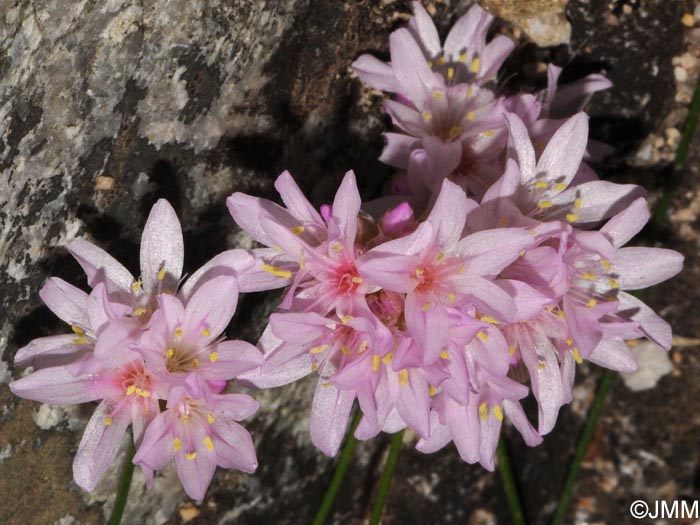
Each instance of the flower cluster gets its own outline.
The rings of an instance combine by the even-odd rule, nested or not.
[[[255,253],[265,271],[289,288],[260,341],[265,364],[242,377],[260,387],[278,387],[316,371],[319,377],[312,408],[311,439],[328,456],[338,452],[355,398],[363,414],[355,435],[360,439],[408,427],[419,436],[417,449],[430,453],[453,441],[464,460],[491,469],[503,418],[509,419],[529,445],[537,445],[554,426],[560,408],[571,400],[576,364],[586,360],[625,373],[636,368],[636,358],[624,341],[646,336],[668,349],[671,343],[670,326],[626,290],[645,288],[674,276],[683,266],[680,254],[666,249],[622,247],[645,225],[649,215],[641,187],[600,181],[586,162],[600,147],[588,141],[588,117],[580,111],[592,93],[610,85],[598,74],[558,89],[558,68],[550,67],[547,91],[534,95],[497,96],[496,73],[514,45],[504,36],[485,41],[491,17],[475,5],[454,25],[443,45],[427,12],[417,1],[409,25],[390,36],[390,64],[362,55],[352,66],[367,85],[393,94],[382,104],[399,131],[385,134],[387,143],[380,159],[399,170],[390,195],[367,205],[363,211],[353,172],[347,173],[332,204],[315,211],[286,172],[275,183],[286,207],[238,193],[226,202],[235,221],[265,248]],[[532,392],[540,409],[536,427],[528,420],[519,402]]]
[[[588,139],[588,117],[581,111],[592,94],[611,85],[603,76],[595,75],[558,87],[559,68],[550,67],[548,88],[539,94],[497,95],[497,72],[514,45],[506,37],[486,38],[492,18],[475,5],[457,21],[442,45],[428,12],[416,1],[410,23],[390,36],[390,64],[363,54],[352,67],[368,86],[390,93],[383,106],[398,130],[388,133],[381,160],[398,170],[389,195],[363,206],[353,173],[348,171],[332,203],[315,210],[287,171],[275,183],[284,205],[236,192],[227,199],[228,209],[239,226],[264,247],[248,252],[233,249],[217,256],[181,284],[184,245],[179,223],[169,203],[159,200],[148,219],[141,243],[141,278],[137,280],[104,250],[78,239],[67,246],[88,275],[89,294],[52,277],[39,294],[51,310],[72,327],[73,334],[36,339],[16,354],[16,365],[32,365],[36,370],[10,385],[16,395],[49,403],[100,402],[86,429],[73,466],[78,485],[92,490],[111,462],[129,425],[137,448],[134,459],[149,480],[173,458],[187,494],[202,499],[217,465],[251,473],[258,466],[250,435],[237,422],[251,416],[259,406],[249,396],[223,393],[228,380],[238,379],[263,389],[283,385],[313,373],[319,375],[310,418],[311,441],[323,452],[333,456],[341,445],[355,400],[363,416],[354,434],[361,440],[409,427],[419,438],[417,449],[431,453],[453,441],[464,460],[493,470],[495,449],[504,418],[510,420],[529,445],[537,445],[554,426],[560,408],[571,401],[576,365],[585,360],[616,371],[634,371],[637,361],[625,341],[646,336],[668,350],[671,344],[670,326],[629,292],[662,282],[682,270],[682,255],[662,248],[624,247],[650,218],[643,190],[637,186],[600,181],[588,164],[606,148]],[[239,292],[288,288],[256,347],[221,337],[234,314]],[[540,409],[534,426],[519,402],[532,393]]]
[[[180,225],[172,207],[163,199],[154,205],[145,227],[141,243],[141,278],[136,281],[127,269],[100,248],[84,240],[73,240],[67,247],[87,275],[91,293],[87,293],[58,278],[50,278],[39,294],[54,314],[71,326],[72,333],[35,339],[16,353],[15,362],[18,366],[30,365],[37,370],[9,384],[12,391],[22,397],[55,405],[100,401],[86,428],[73,464],[74,478],[83,489],[92,491],[114,459],[130,425],[137,450],[134,462],[141,467],[150,485],[154,473],[174,459],[179,476],[188,495],[201,500],[218,466],[249,472],[256,470],[257,460],[251,437],[238,422],[256,413],[259,404],[247,395],[222,393],[227,381],[261,365],[262,359],[259,349],[242,341],[227,341],[222,334],[235,312],[238,292],[254,290],[259,286],[254,258],[243,250],[232,250],[215,257],[179,287],[183,264],[183,240]]]

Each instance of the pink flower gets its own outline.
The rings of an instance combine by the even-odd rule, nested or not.
[[[258,403],[248,396],[241,394],[215,394],[194,374],[190,374],[181,386],[174,387],[169,391],[166,410],[158,414],[148,428],[134,459],[134,463],[143,467],[146,472],[162,469],[174,458],[178,475],[187,494],[195,500],[202,500],[217,467],[232,468],[249,473],[255,472],[258,464],[253,443],[249,433],[237,422],[248,418],[258,410]]]

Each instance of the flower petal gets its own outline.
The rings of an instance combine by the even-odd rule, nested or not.
[[[234,422],[223,421],[214,423],[213,428],[214,432],[213,439],[219,465],[224,468],[234,468],[240,471],[248,473],[252,473],[257,469],[258,463],[253,442],[251,437],[248,431],[240,425]]]
[[[352,70],[358,75],[362,82],[372,88],[391,93],[395,93],[401,90],[401,87],[390,64],[385,63],[373,56],[368,54],[363,54],[356,60],[351,65]]]
[[[131,286],[134,282],[134,279],[130,272],[120,263],[105,251],[91,243],[81,239],[75,239],[68,243],[67,248],[83,269],[87,275],[89,286],[94,287],[99,281],[104,281],[110,293],[117,292],[122,292],[129,295]]]
[[[98,383],[100,378],[93,374],[86,374],[75,376],[64,366],[59,366],[38,370],[9,384],[10,390],[16,395],[23,398],[50,404],[77,404],[96,400],[102,397],[101,389]]]
[[[14,358],[14,363],[16,367],[20,367],[30,365],[36,368],[43,368],[61,365],[70,360],[82,351],[91,351],[91,347],[84,344],[79,344],[74,341],[77,339],[76,333],[38,338],[33,340],[28,344],[17,351]]]
[[[235,277],[228,275],[217,275],[216,277],[209,279],[196,289],[185,305],[185,324],[183,328],[185,332],[200,332],[204,328],[208,329],[209,335],[205,336],[204,341],[212,341],[224,332],[235,312],[238,298],[238,286]]]
[[[238,249],[231,249],[223,252],[215,256],[201,267],[185,281],[177,295],[186,303],[193,293],[204,283],[209,279],[221,274],[234,275],[238,278],[239,288],[240,292],[260,291],[246,286],[246,271],[252,269],[255,265],[255,259],[248,252]]]
[[[618,248],[623,246],[635,236],[643,227],[649,219],[650,215],[647,202],[645,198],[638,198],[624,210],[616,215],[599,229],[610,241],[612,245]]]
[[[65,322],[71,325],[75,325],[86,329],[90,329],[90,322],[87,313],[88,294],[74,286],[61,279],[56,277],[51,277],[38,293],[43,301],[55,315]]]
[[[344,438],[350,413],[355,396],[353,392],[342,392],[338,390],[331,384],[325,383],[321,380],[318,384],[313,400],[310,421],[310,431],[312,442],[325,454],[332,457],[337,453]]]
[[[682,269],[684,256],[673,250],[658,248],[628,247],[617,250],[614,260],[614,269],[619,275],[618,283],[621,289],[628,290],[633,290],[646,288],[667,280],[679,273]]]
[[[174,209],[165,199],[160,199],[154,205],[146,222],[142,235],[140,249],[140,259],[141,277],[145,291],[149,293],[157,289],[160,282],[165,289],[175,291],[182,273],[184,257],[184,245],[181,226]],[[160,273],[165,269],[165,274]]]

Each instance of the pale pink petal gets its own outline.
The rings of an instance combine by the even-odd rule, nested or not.
[[[442,87],[429,67],[423,53],[411,34],[406,28],[401,28],[390,34],[390,41],[391,61],[398,80],[405,94],[421,109],[432,90]]]
[[[616,371],[626,373],[631,373],[637,370],[638,363],[635,355],[623,340],[603,339],[597,346],[593,352],[588,358],[592,362],[600,366]]]
[[[96,400],[102,397],[102,390],[99,384],[100,378],[94,374],[74,375],[69,372],[66,367],[60,366],[38,370],[9,384],[10,390],[16,395],[23,398],[50,404],[60,404],[64,405],[77,404]]]
[[[458,141],[446,142],[435,136],[425,136],[422,141],[422,145],[425,151],[426,155],[427,168],[431,178],[424,181],[432,188],[436,191],[439,191],[439,184],[457,168],[461,162],[463,150],[462,144]]]
[[[646,288],[667,280],[679,273],[682,269],[684,256],[673,250],[658,248],[628,247],[617,250],[614,260],[614,269],[619,275],[618,281],[621,288],[625,290],[633,290]]]
[[[412,4],[414,15],[409,21],[409,29],[424,48],[428,52],[430,57],[437,56],[441,51],[441,45],[439,35],[431,17],[419,1],[414,1]]]
[[[447,344],[448,332],[448,321],[446,309],[442,304],[422,294],[410,293],[406,299],[404,315],[406,324],[409,331],[424,355],[424,362],[428,364],[436,361]]]
[[[383,108],[389,115],[396,126],[409,134],[419,138],[426,136],[429,132],[429,127],[426,123],[423,116],[415,109],[399,102],[387,98],[383,103]]]
[[[521,251],[530,247],[534,244],[534,239],[530,232],[517,228],[501,228],[501,229],[476,232],[462,239],[459,243],[454,253],[465,260],[464,274],[472,276],[495,276],[508,265],[517,259]]]
[[[260,367],[263,363],[263,356],[259,349],[252,345],[243,341],[237,340],[229,340],[214,345],[202,354],[205,358],[208,354],[208,360],[200,359],[200,370],[202,378],[209,380],[225,379],[227,380],[235,378],[240,375]]]
[[[125,318],[112,320],[100,334],[95,344],[94,352],[96,357],[111,365],[125,363],[134,359],[138,355],[129,349],[129,345],[138,342],[138,336],[142,329],[141,324],[134,318]]]
[[[552,207],[541,216],[549,220],[554,219],[564,220],[568,214],[574,213],[577,217],[575,221],[576,225],[595,223],[626,210],[631,202],[643,196],[645,191],[642,187],[632,184],[618,184],[607,181],[591,181],[572,187],[551,199]],[[578,198],[578,205],[575,206]]]
[[[70,359],[80,352],[92,350],[91,346],[74,342],[79,337],[75,334],[67,334],[38,338],[33,340],[28,344],[17,351],[14,358],[14,362],[15,366],[20,367],[29,365],[42,368],[59,365]]]
[[[185,453],[184,448],[175,454],[175,461],[177,473],[184,489],[188,496],[195,500],[202,500],[211,481],[215,472],[217,463],[217,453],[213,450],[207,450],[203,443],[197,442],[194,451],[187,452],[196,452],[196,456],[192,459],[188,459]]]
[[[446,38],[444,46],[445,54],[449,56],[454,60],[463,52],[467,51],[472,44],[473,40],[479,33],[483,33],[484,29],[489,26],[493,18],[475,4],[470,8],[468,12],[459,18],[452,27]]]
[[[312,441],[316,447],[328,456],[334,456],[342,444],[347,426],[350,413],[355,396],[352,392],[340,392],[331,384],[324,383],[321,379],[316,389],[312,405],[310,421],[310,432]]]
[[[399,384],[396,408],[403,421],[421,438],[427,438],[430,433],[430,403],[429,386],[418,370],[408,370],[408,382],[404,385]]]
[[[503,35],[499,35],[492,39],[484,49],[481,57],[482,65],[478,75],[481,82],[487,81],[495,78],[502,64],[511,53],[515,47],[515,43],[509,38]]]
[[[133,459],[133,463],[147,467],[153,470],[159,470],[165,467],[170,461],[174,453],[173,445],[174,437],[172,433],[172,425],[169,418],[172,415],[168,412],[162,412],[155,417],[148,426],[144,434],[140,444]]]
[[[134,278],[128,270],[109,254],[100,248],[91,243],[81,239],[76,239],[67,244],[67,248],[83,269],[87,275],[89,286],[94,287],[99,281],[104,281],[107,287],[110,292],[122,292],[127,294],[131,293],[131,286],[134,282]]]
[[[357,230],[357,220],[361,205],[361,201],[354,173],[348,170],[336,194],[332,207],[332,216],[337,220],[340,230],[341,235],[348,249],[354,249],[354,243]]]
[[[258,463],[252,438],[247,430],[235,422],[222,421],[214,423],[213,428],[214,432],[213,439],[219,465],[224,468],[233,468],[240,471],[248,473],[252,473],[257,469]]]
[[[377,285],[389,290],[401,293],[407,293],[411,291],[416,287],[417,283],[413,276],[413,272],[417,268],[419,261],[418,256],[407,256],[381,252],[372,250],[360,258],[357,265],[358,272],[366,279],[373,284]]]
[[[246,419],[254,414],[258,410],[259,406],[258,402],[248,395],[242,394],[227,394],[215,396],[216,407],[213,413],[215,417],[230,419],[236,421],[240,421]]]
[[[410,152],[420,146],[420,141],[414,137],[398,133],[386,132],[383,135],[386,140],[386,145],[379,158],[380,161],[393,167],[404,170],[408,169]]]
[[[160,283],[167,289],[174,291],[181,277],[184,257],[184,246],[181,227],[174,209],[166,200],[160,199],[153,205],[142,234],[140,249],[140,259],[141,277],[145,291],[150,292],[157,289]],[[165,268],[165,276],[160,272]]]
[[[73,475],[76,482],[81,488],[87,491],[93,491],[102,477],[115,458],[122,442],[127,428],[130,422],[129,414],[127,410],[120,411],[112,414],[109,406],[103,401],[96,408],[85,429],[77,452],[73,462]]]
[[[639,198],[633,202],[624,210],[617,214],[604,225],[600,230],[610,241],[613,246],[617,247],[621,247],[631,240],[643,227],[649,219],[650,215],[647,202],[645,198]]]
[[[233,249],[218,254],[201,267],[185,281],[177,295],[186,303],[194,292],[206,281],[220,274],[229,274],[234,275],[238,278],[239,284],[239,288],[241,292],[258,291],[244,288],[245,277],[246,271],[252,268],[255,264],[255,260],[248,252],[238,249]]]
[[[624,292],[620,292],[618,296],[620,307],[618,314],[624,318],[628,318],[637,322],[644,333],[647,337],[665,349],[670,350],[672,343],[672,330],[669,324],[644,303],[635,297]]]
[[[43,301],[55,315],[65,322],[71,325],[75,325],[86,329],[90,329],[90,322],[87,313],[87,308],[88,294],[74,286],[61,279],[56,277],[51,277],[38,293]]]
[[[478,277],[466,277],[453,278],[452,282],[456,283],[458,293],[462,296],[466,296],[467,300],[475,304],[481,313],[493,317],[498,320],[508,322],[512,321],[517,312],[515,303],[509,294],[494,283],[486,279]]]
[[[524,412],[520,403],[508,400],[503,400],[503,407],[506,417],[511,421],[523,438],[527,445],[533,447],[539,445],[543,440],[542,436],[537,432],[528,419]]]
[[[288,171],[284,171],[276,180],[274,185],[281,197],[289,213],[303,224],[312,224],[323,228],[324,222],[319,214],[304,195]]]
[[[568,119],[554,134],[548,143],[537,163],[537,172],[543,172],[547,174],[547,179],[568,185],[578,170],[585,150],[588,138],[588,115],[582,112]]]
[[[221,334],[229,323],[235,312],[238,298],[238,288],[236,278],[226,275],[218,275],[202,284],[192,295],[185,306],[185,325],[183,329],[187,332],[201,331],[205,326],[209,331],[209,335],[205,336],[205,340],[213,340]]]
[[[521,119],[516,114],[506,114],[505,119],[508,126],[509,134],[508,150],[509,158],[517,160],[523,183],[527,182],[536,175],[536,161],[535,152],[527,129]]]
[[[390,64],[385,63],[373,56],[368,54],[364,54],[352,63],[351,67],[359,77],[363,83],[367,84],[371,88],[392,93],[399,92],[401,88]]]

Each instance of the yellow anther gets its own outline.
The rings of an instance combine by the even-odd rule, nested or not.
[[[445,255],[446,254],[442,251],[440,251],[437,256],[436,259],[438,263],[442,261],[444,259]]]
[[[443,93],[438,91],[434,91],[431,95],[434,99],[438,100],[443,99],[445,98]]]
[[[469,98],[471,98],[473,94],[473,87],[471,86],[469,86],[467,90],[466,95]]]
[[[490,130],[487,130],[482,133],[487,137],[492,137],[494,135],[494,131]]]
[[[461,128],[457,126],[453,126],[449,131],[448,134],[450,138],[453,138],[457,136],[461,133]]]
[[[181,328],[177,328],[176,330],[175,328],[174,334],[175,338],[181,338],[183,334],[183,330]]]
[[[538,236],[537,235],[537,231],[535,229],[531,229],[533,230],[530,230],[530,234],[534,237]]]
[[[166,269],[164,265],[159,271],[157,275],[157,277],[159,281],[163,281],[165,277],[166,273]]]
[[[399,385],[403,387],[404,386],[408,384],[409,380],[408,374],[408,370],[406,369],[401,369],[403,370],[399,371],[398,376]]]
[[[197,358],[193,358],[191,362],[191,365],[193,369],[197,369],[199,366],[199,362]]]
[[[480,331],[476,334],[478,338],[484,342],[488,342],[489,340],[488,336],[485,332],[481,331]]]
[[[382,363],[386,365],[387,364],[391,363],[391,362],[393,358],[393,354],[391,353],[389,353],[382,358]]]
[[[367,350],[368,342],[367,340],[363,340],[360,345],[358,349],[358,355],[360,355],[366,351]]]
[[[296,226],[291,229],[292,233],[299,235],[305,231],[305,227],[300,225],[301,226]]]
[[[493,412],[496,417],[499,421],[503,421],[503,412],[501,406],[498,405],[493,407]]]
[[[196,452],[191,452],[185,454],[186,459],[190,460],[194,460],[196,458],[197,454]]]
[[[139,291],[141,289],[142,285],[142,281],[139,279],[132,284],[131,287],[132,292],[135,293]]]
[[[437,59],[437,64],[440,65],[444,65],[446,63],[446,59],[442,56]]]
[[[136,386],[132,384],[127,388],[126,393],[127,396],[131,396],[136,390]]]
[[[475,116],[475,112],[474,111],[470,111],[467,115],[466,117],[468,121],[470,121],[474,120]]]
[[[557,310],[557,315],[561,320],[565,319],[565,315],[564,311],[560,310],[558,312]]]
[[[427,61],[428,67],[432,69],[433,65],[433,62],[430,60]]]
[[[142,307],[138,307],[134,309],[134,314],[138,316],[142,315],[146,313],[146,309]]]
[[[595,299],[590,299],[586,304],[587,308],[591,309],[596,306],[597,302]]]
[[[204,328],[201,333],[205,337],[209,337],[210,335],[210,330],[208,328]]]
[[[512,356],[515,354],[516,348],[514,345],[510,345],[508,349],[509,355]]]
[[[435,386],[431,385],[429,385],[429,394],[432,398],[437,392],[437,388]]]
[[[538,371],[539,370],[543,370],[545,368],[545,364],[543,363],[538,363],[536,367]]]
[[[314,362],[313,362],[311,367],[312,371],[317,371],[318,369],[318,364]]]
[[[487,403],[483,402],[479,407],[479,413],[482,420],[486,420],[488,416],[488,408]]]
[[[166,350],[165,355],[167,359],[169,359],[173,357],[175,353],[174,349],[172,348],[170,348]]]
[[[372,368],[373,371],[376,372],[379,370],[380,362],[380,358],[379,356],[375,354],[373,357]]]
[[[214,417],[210,411],[208,411],[207,414],[207,420],[209,424],[213,424],[215,422],[215,418]]]
[[[290,278],[292,275],[291,271],[282,270],[276,267],[271,265],[263,264],[262,267],[263,271],[264,271],[278,277],[286,278]]]
[[[313,354],[318,354],[323,352],[329,349],[329,345],[327,344],[322,344],[324,345],[315,346],[310,349],[310,353]]]
[[[538,203],[538,207],[542,209],[544,209],[551,208],[553,205],[552,201],[541,201]]]
[[[178,438],[174,438],[173,443],[173,448],[175,452],[179,451],[181,448],[182,447],[182,443],[180,439]]]
[[[609,271],[610,269],[611,271],[611,266],[610,262],[606,259],[601,259],[601,261],[600,262],[604,269]]]
[[[458,60],[463,63],[466,62],[467,58],[467,54],[463,52],[463,53],[460,54]]]
[[[567,346],[571,346],[573,344],[573,340],[571,338],[567,338],[565,342],[566,342]]]
[[[505,217],[501,217],[499,220],[500,224],[503,226],[507,226],[508,224],[508,219]]]
[[[519,255],[520,257],[524,257],[526,252],[525,250],[521,250],[519,253]],[[536,237],[536,234],[535,235]]]
[[[423,119],[426,121],[430,121],[432,118],[432,114],[428,111],[424,111],[422,114]]]
[[[350,348],[346,345],[341,345],[340,349],[343,354],[348,355],[352,352],[351,351]]]
[[[581,198],[576,198],[574,202],[574,205],[576,209],[581,209],[582,205]]]
[[[211,363],[215,363],[218,359],[218,352],[214,351],[209,354],[209,359]]]
[[[206,447],[208,451],[212,451],[214,449],[214,445],[212,440],[209,436],[205,436],[204,440],[203,440]]]
[[[541,189],[545,189],[548,188],[548,183],[543,181],[537,181],[535,184],[535,188]]]
[[[321,383],[321,387],[326,388],[328,388],[332,386],[332,383],[328,382],[323,382],[325,383]]]
[[[447,70],[447,74],[448,80],[452,80],[454,77],[454,69],[453,67],[449,67]]]
[[[275,251],[279,253],[280,252],[282,251],[281,247],[278,245],[276,245],[273,247]]]
[[[75,325],[72,325],[71,328],[73,332],[77,335],[82,336],[84,335],[84,331],[82,329]]]
[[[344,324],[350,321],[354,318],[353,316],[348,314],[349,315],[346,315],[341,318],[341,322]]]
[[[305,257],[303,253],[300,256],[299,263],[300,269],[304,269],[305,267]]]
[[[566,184],[564,183],[557,183],[554,188],[555,190],[555,191],[559,192],[563,191],[566,187]]]
[[[422,308],[422,311],[426,311],[430,309],[432,306],[432,302],[428,302],[430,301],[426,302],[425,302]]]
[[[609,282],[610,286],[615,289],[619,288],[619,285],[615,279],[611,278],[608,282]]]
[[[458,273],[463,274],[465,269],[464,264],[460,264],[458,267]]]
[[[491,324],[499,324],[497,320],[489,316],[481,316],[480,319],[482,321]]]
[[[143,390],[137,387],[136,386],[135,391],[136,395],[141,396],[142,396],[143,392]]]
[[[78,337],[73,339],[73,343],[79,345],[85,344],[87,343],[87,339],[84,337]]]
[[[360,284],[364,282],[364,279],[361,277],[357,276],[353,276],[351,279],[352,282],[356,284]]]
[[[453,302],[455,299],[455,294],[453,292],[449,292],[447,298],[449,302]]]
[[[440,356],[441,358],[446,360],[449,359],[450,355],[448,351],[447,350],[443,350],[440,354]]]
[[[581,364],[583,361],[577,348],[575,346],[572,350],[572,352],[574,359],[576,363]]]
[[[421,268],[416,268],[414,271],[415,275],[418,277],[420,277],[424,272],[425,271]]]
[[[107,426],[111,425],[112,423],[112,418],[109,416],[105,416],[103,420],[104,425]]]
[[[572,213],[568,214],[566,214],[566,220],[569,222],[574,222],[578,220],[579,219],[579,215]]]
[[[582,275],[583,279],[592,281],[596,279],[596,276],[593,274],[589,272],[584,272]]]
[[[480,66],[480,59],[477,57],[473,59],[471,67],[471,71],[476,74],[479,70]]]
[[[333,251],[338,252],[342,251],[344,248],[344,246],[343,245],[339,243],[335,243],[331,248]]]

